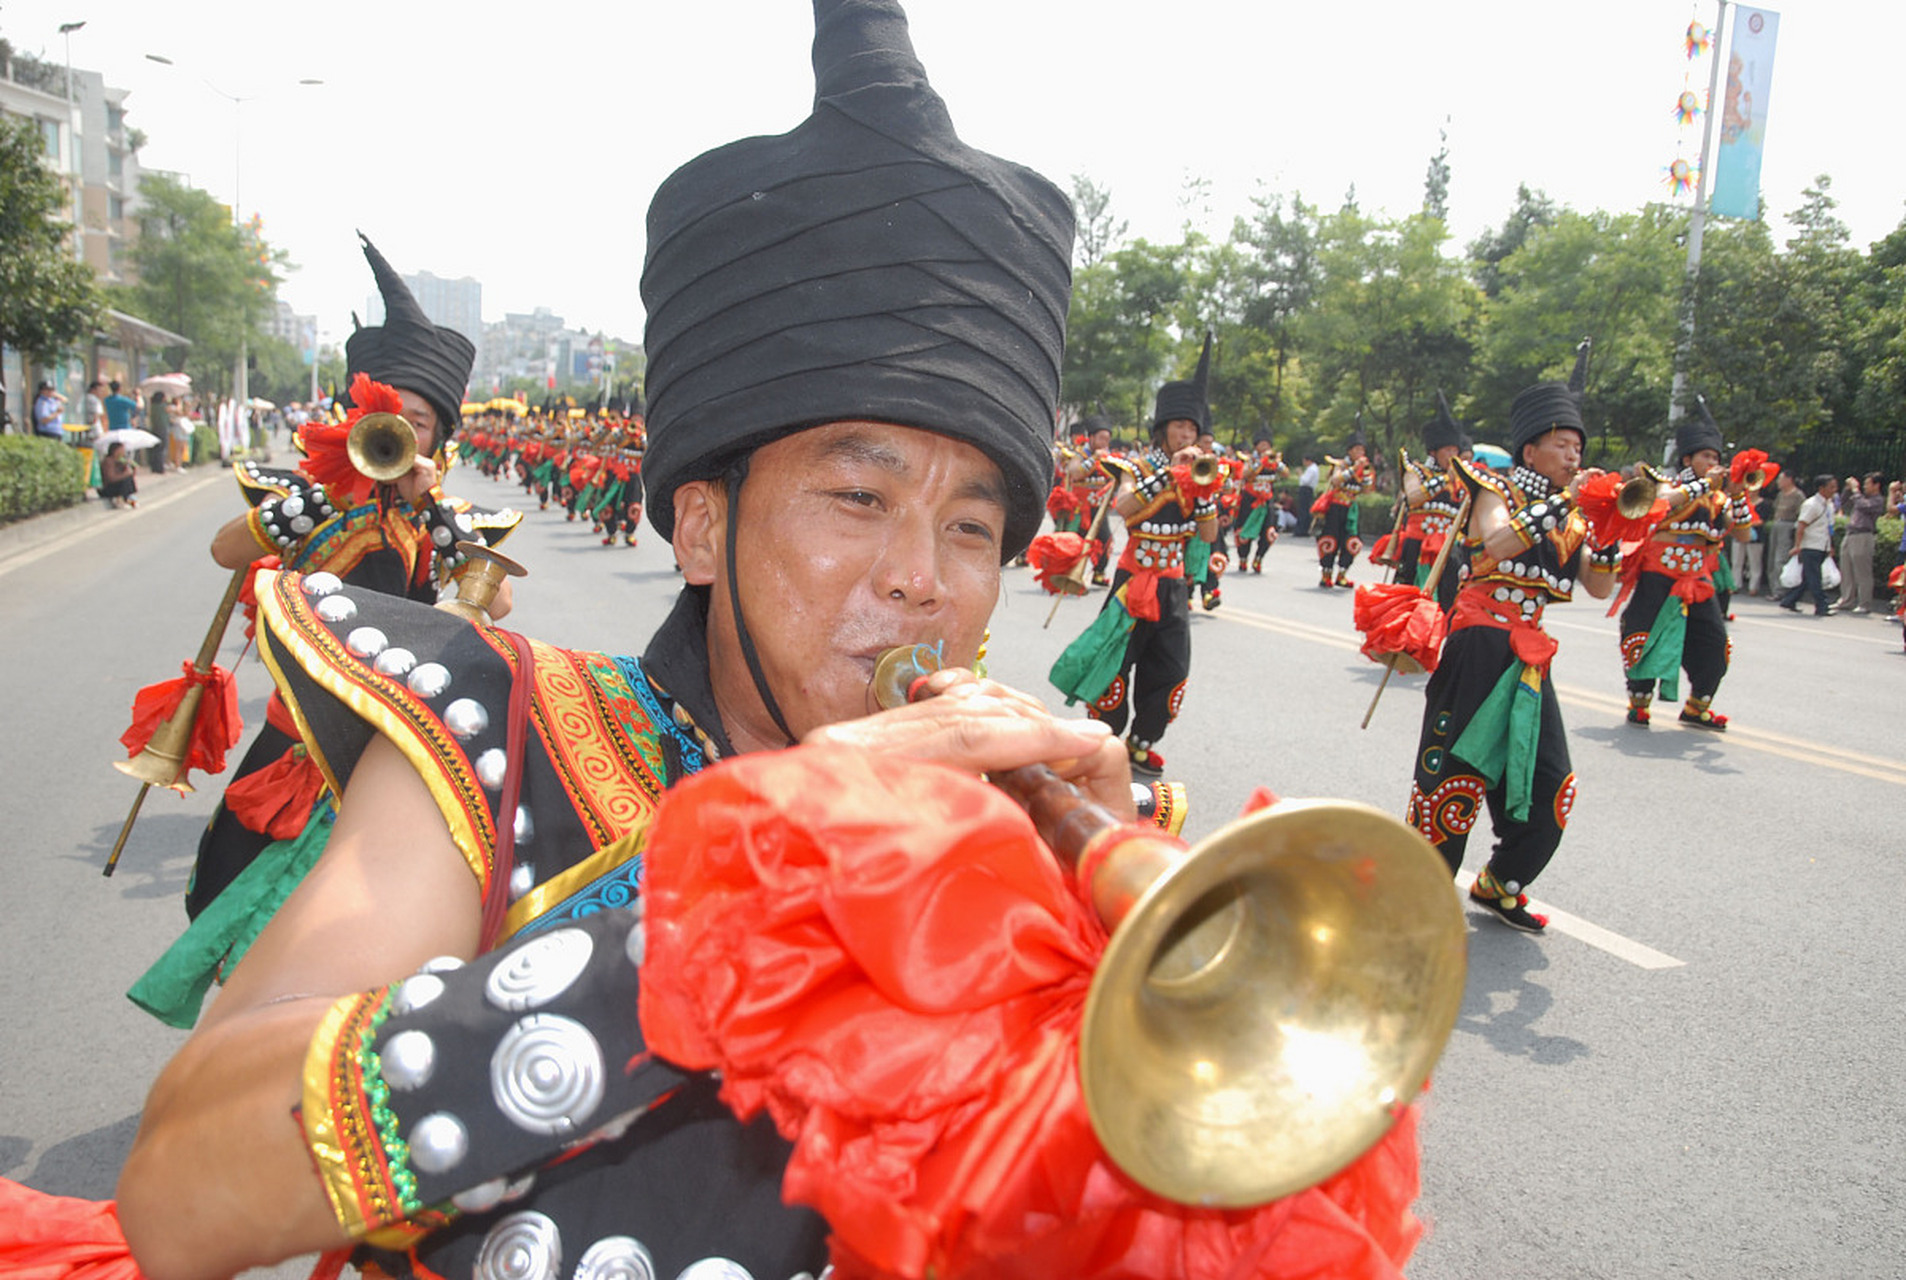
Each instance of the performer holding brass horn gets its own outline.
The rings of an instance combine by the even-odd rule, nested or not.
[[[1703,397],[1696,396],[1697,413],[1684,419],[1675,433],[1679,471],[1655,498],[1660,509],[1637,554],[1629,560],[1613,614],[1622,604],[1620,645],[1629,700],[1627,722],[1638,727],[1648,727],[1657,686],[1663,698],[1678,699],[1680,673],[1686,671],[1690,688],[1678,721],[1691,727],[1719,732],[1727,728],[1727,717],[1713,712],[1710,705],[1729,665],[1730,647],[1723,601],[1717,597],[1717,585],[1731,590],[1731,575],[1720,554],[1729,537],[1744,540],[1750,536],[1754,518],[1746,482],[1731,487],[1721,458],[1725,443]]]
[[[1439,389],[1437,416],[1422,429],[1428,457],[1425,462],[1408,464],[1402,471],[1402,492],[1409,511],[1396,546],[1397,582],[1422,586],[1454,524],[1464,493],[1452,465],[1460,450],[1464,435]],[[1461,578],[1461,563],[1448,564],[1438,579],[1434,594],[1445,613],[1453,606]]]
[[[1389,1099],[1404,1119],[1378,1146],[1296,1205],[1229,1213],[1163,1203],[1103,1163],[1077,1108],[1078,1078],[1052,1027],[1023,1016],[1087,985],[1079,964],[1104,936],[1035,842],[985,840],[965,788],[1012,808],[976,775],[1044,763],[1124,821],[1134,817],[1125,751],[1099,723],[1057,720],[1032,699],[958,670],[931,676],[937,697],[869,715],[868,684],[880,653],[901,644],[943,641],[955,667],[975,661],[1007,561],[1040,527],[1049,478],[1074,229],[1066,198],[1050,181],[962,144],[916,59],[894,0],[817,0],[813,115],[788,134],[724,145],[665,181],[650,210],[643,282],[649,403],[648,518],[678,553],[687,585],[641,657],[567,651],[378,594],[278,573],[260,585],[260,644],[321,758],[346,788],[336,831],[310,877],[266,930],[152,1093],[119,1188],[118,1210],[136,1262],[157,1280],[218,1275],[320,1249],[364,1248],[389,1274],[734,1276],[941,1277],[1267,1276],[1285,1272],[1395,1280],[1416,1236],[1409,1098]],[[804,885],[841,905],[830,947],[892,941],[924,921],[1028,925],[1023,937],[995,927],[884,972],[926,999],[913,1013],[975,1037],[908,1078],[935,1098],[938,1130],[882,1128],[922,1162],[966,1152],[983,1180],[944,1202],[923,1182],[907,1203],[882,1192],[881,1175],[916,1179],[913,1157],[827,1173],[825,1130],[739,1082],[674,1065],[644,1029],[712,967],[682,962],[683,935],[642,919],[651,885],[689,883],[697,857],[721,855],[718,822],[842,811],[883,820],[876,861],[812,862]],[[882,1100],[863,1074],[922,1042],[871,1004],[827,1024],[875,1053],[838,1041],[803,1056],[840,1117]],[[757,1028],[778,1044],[818,1024],[762,989]],[[921,888],[966,886],[923,903],[873,885],[884,865]],[[993,889],[1041,904],[1042,917],[995,914]],[[869,793],[868,775],[914,784],[906,805]],[[349,643],[366,628],[385,639],[377,658]],[[417,662],[404,675],[378,660],[400,646]],[[826,784],[775,769],[818,760]]]
[[[1165,761],[1155,748],[1179,710],[1188,681],[1191,657],[1189,561],[1196,551],[1208,555],[1218,529],[1217,493],[1224,479],[1219,459],[1199,451],[1195,440],[1210,424],[1206,394],[1212,340],[1208,332],[1193,379],[1166,383],[1157,391],[1149,452],[1126,462],[1134,477],[1133,487],[1115,500],[1114,509],[1126,522],[1127,538],[1110,593],[1098,616],[1053,665],[1051,678],[1068,700],[1087,702],[1089,714],[1119,735],[1131,722],[1126,744],[1132,771],[1151,778],[1162,776]]]
[[[344,423],[308,422],[297,435],[304,457],[295,472],[240,462],[233,471],[252,509],[220,529],[211,551],[218,564],[238,572],[259,564],[297,571],[317,582],[344,583],[394,596],[433,602],[448,583],[461,595],[481,581],[485,599],[465,605],[495,619],[510,610],[507,571],[486,548],[513,532],[520,515],[484,512],[444,496],[437,486],[475,352],[465,335],[431,323],[381,253],[365,238],[363,248],[385,301],[386,323],[357,329],[345,342],[352,412]],[[334,798],[318,762],[308,756],[283,700],[272,698],[265,723],[236,770],[200,841],[185,906],[194,925],[132,988],[133,1001],[172,1025],[191,1026],[213,973],[233,963],[322,849],[334,815]],[[197,923],[234,883],[238,893],[204,926]]]
[[[1469,833],[1487,803],[1497,838],[1493,854],[1470,888],[1470,899],[1516,929],[1540,933],[1548,920],[1529,909],[1525,890],[1545,868],[1559,844],[1577,793],[1560,708],[1548,670],[1557,645],[1540,624],[1548,605],[1570,600],[1577,584],[1600,599],[1613,591],[1620,549],[1597,550],[1575,500],[1585,435],[1578,395],[1562,382],[1531,386],[1517,396],[1510,410],[1510,450],[1518,465],[1502,477],[1457,462],[1457,473],[1475,497],[1463,535],[1470,554],[1470,574],[1457,595],[1440,661],[1429,681],[1408,812],[1410,822],[1444,855],[1452,874],[1460,871]]]
[[[1375,484],[1375,471],[1367,459],[1365,442],[1360,428],[1349,438],[1344,459],[1325,457],[1331,468],[1324,491],[1312,505],[1311,513],[1321,519],[1316,526],[1321,588],[1352,586],[1348,573],[1363,545],[1358,535],[1356,498]]]

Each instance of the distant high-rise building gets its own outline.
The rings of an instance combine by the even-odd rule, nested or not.
[[[433,323],[455,329],[469,338],[474,346],[480,347],[483,341],[482,288],[480,281],[467,276],[452,280],[438,277],[426,270],[402,277],[426,315]],[[366,301],[366,324],[381,325],[385,319],[381,296],[372,295]]]

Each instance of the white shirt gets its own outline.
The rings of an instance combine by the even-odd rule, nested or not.
[[[1319,466],[1313,461],[1304,468],[1299,481],[1301,487],[1315,488],[1319,478]]]
[[[1832,513],[1828,500],[1815,493],[1804,501],[1798,514],[1798,523],[1804,526],[1798,540],[1798,549],[1829,550],[1831,541]]]

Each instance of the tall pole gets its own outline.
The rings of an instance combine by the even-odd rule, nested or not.
[[[1702,139],[1693,211],[1690,219],[1687,249],[1687,263],[1679,310],[1679,328],[1676,343],[1669,415],[1669,430],[1672,435],[1686,411],[1688,372],[1695,334],[1699,268],[1707,210],[1706,193],[1712,144],[1713,120],[1717,99],[1726,23],[1725,13],[1731,0],[1717,0],[1717,24],[1711,50],[1710,84],[1702,124]]]
[[[84,261],[83,176],[70,50],[71,33],[86,26],[85,21],[62,23],[58,29],[63,38],[65,51],[65,92],[67,107],[66,133],[67,143],[68,177],[72,199],[73,221],[73,244],[76,259]]]

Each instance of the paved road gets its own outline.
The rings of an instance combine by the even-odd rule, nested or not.
[[[1613,622],[1588,601],[1550,615],[1562,649],[1555,666],[1582,789],[1567,839],[1536,893],[1559,917],[1551,936],[1536,940],[1472,916],[1469,984],[1460,1022],[1426,1105],[1423,1214],[1430,1230],[1409,1271],[1416,1280],[1486,1277],[1866,1277],[1906,1275],[1906,1103],[1901,1096],[1904,873],[1895,854],[1906,791],[1906,663],[1896,628],[1868,619],[1795,619],[1758,600],[1738,603],[1736,664],[1718,702],[1738,726],[1725,737],[1623,726]],[[107,1196],[152,1074],[182,1038],[131,1008],[121,993],[184,923],[179,898],[213,792],[150,799],[115,879],[97,873],[137,787],[109,768],[133,689],[170,673],[195,650],[225,577],[203,555],[211,530],[237,507],[229,482],[196,473],[149,489],[139,512],[76,512],[35,530],[0,531],[0,639],[8,659],[0,676],[0,900],[7,907],[0,945],[0,1173],[58,1193]],[[1420,679],[1393,680],[1368,731],[1357,730],[1379,672],[1354,651],[1347,593],[1316,590],[1309,543],[1289,539],[1272,551],[1264,576],[1232,579],[1223,609],[1195,620],[1194,676],[1181,718],[1161,745],[1171,773],[1194,786],[1193,837],[1218,827],[1259,783],[1286,795],[1346,797],[1401,811],[1420,711]],[[637,650],[677,587],[668,551],[647,533],[637,549],[606,549],[555,513],[533,512],[511,550],[530,566],[512,625],[563,644]],[[995,675],[1043,692],[1045,668],[1098,602],[1067,602],[1047,631],[1048,603],[1023,571],[1009,571],[991,642]],[[239,665],[243,714],[260,722],[268,682],[253,658]],[[462,472],[455,484],[477,502],[504,506],[511,491]],[[236,627],[222,660],[240,661]]]

